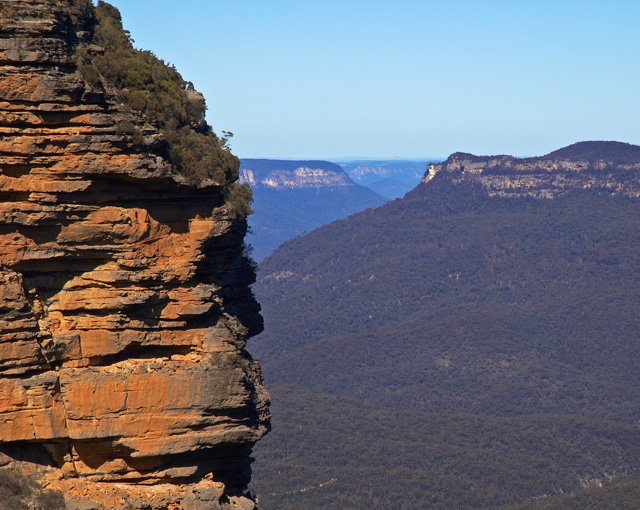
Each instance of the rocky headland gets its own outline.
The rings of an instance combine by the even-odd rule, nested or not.
[[[251,229],[246,241],[253,247],[252,255],[256,261],[260,262],[284,242],[327,223],[344,218],[367,208],[380,206],[386,201],[384,197],[365,187],[354,182],[340,166],[332,162],[319,160],[306,161],[259,159],[241,159],[239,182],[250,184],[253,191],[253,208],[255,212],[249,219]]]
[[[244,253],[245,215],[239,212],[232,190],[233,178],[192,181],[176,174],[167,155],[165,136],[151,120],[124,107],[109,86],[80,72],[79,59],[89,60],[105,51],[91,42],[95,19],[90,1],[4,0],[0,3],[0,346],[0,466],[36,476],[45,488],[63,492],[68,508],[97,509],[144,508],[182,510],[255,507],[243,493],[250,478],[250,449],[268,430],[268,395],[263,387],[259,366],[245,350],[246,339],[262,329],[259,307],[248,286],[255,280],[254,269]]]
[[[640,182],[637,177],[640,170],[640,147],[626,143],[610,141],[590,141],[577,143],[550,153],[544,156],[528,158],[518,158],[511,156],[480,156],[464,153],[454,153],[443,163],[427,165],[427,171],[422,179],[423,183],[429,182],[440,172],[444,172],[454,184],[469,183],[479,183],[489,196],[551,198],[565,195],[572,190],[580,189],[585,190],[604,191],[634,197],[640,196]]]
[[[261,186],[274,189],[335,187],[354,186],[353,182],[349,177],[338,165],[325,161],[300,161],[253,159],[243,159],[241,164],[240,181],[245,182],[253,186]]]

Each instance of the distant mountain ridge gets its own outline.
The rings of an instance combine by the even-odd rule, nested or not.
[[[449,174],[454,184],[478,182],[490,196],[499,196],[551,198],[566,194],[569,190],[584,189],[597,189],[624,194],[628,196],[640,197],[640,182],[637,175],[640,170],[640,147],[622,142],[593,142],[580,142],[539,157],[525,158],[516,158],[512,156],[480,156],[464,153],[454,153],[445,162],[438,164],[434,163],[427,166],[427,171],[421,182],[428,182],[441,172]]]
[[[405,193],[414,188],[419,182],[424,173],[426,164],[438,160],[430,159],[423,160],[356,160],[338,163],[348,174],[355,181],[390,199],[402,197]]]
[[[258,263],[285,241],[323,225],[371,207],[382,205],[387,199],[365,187],[354,183],[339,165],[326,161],[304,160],[242,159],[240,167],[240,182],[251,184],[254,200],[252,206],[254,214],[249,217],[250,232],[247,236],[247,242],[253,249],[252,255]]]
[[[605,161],[615,164],[621,164],[630,163],[636,165],[640,164],[640,146],[622,142],[610,141],[587,141],[576,143],[566,147],[559,149],[539,158],[530,158],[533,159],[557,159],[580,161],[596,162]]]
[[[273,437],[256,449],[256,485],[267,481],[271,494],[261,503],[265,510],[365,508],[493,509],[510,505],[524,505],[543,494],[578,493],[588,486],[640,472],[640,457],[640,401],[640,147],[616,142],[581,142],[540,157],[485,156],[457,153],[430,167],[419,185],[400,199],[325,226],[284,244],[262,263],[254,290],[263,307],[266,331],[254,341],[253,353],[262,361],[265,376],[280,402],[302,401],[301,407],[275,413]],[[572,452],[554,456],[558,448],[589,430],[594,433]],[[319,479],[338,481],[315,491],[293,493]],[[414,437],[441,419],[450,438],[440,432]],[[353,417],[343,422],[327,420],[327,415]],[[415,418],[395,419],[409,409]],[[439,445],[431,452],[425,445]]]
[[[305,161],[273,160],[267,159],[242,159],[240,174],[240,183],[247,182],[253,187],[264,186],[270,188],[314,188],[342,186],[353,186],[353,182],[339,165],[326,161],[311,160]]]

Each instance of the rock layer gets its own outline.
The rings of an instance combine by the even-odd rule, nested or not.
[[[63,490],[70,507],[105,508],[145,507],[174,509],[236,507],[251,508],[254,504],[240,496],[249,480],[250,447],[268,430],[268,396],[263,387],[258,364],[244,350],[246,339],[262,328],[259,308],[248,286],[254,281],[254,268],[242,252],[246,222],[225,199],[225,182],[194,186],[173,175],[171,166],[162,156],[163,136],[126,111],[103,86],[85,83],[75,65],[78,47],[89,53],[101,51],[89,44],[86,12],[73,3],[38,0],[2,0],[0,6],[0,436],[2,440],[0,464],[42,474],[48,487]]]
[[[640,166],[640,147],[620,142],[580,142],[542,157],[526,158],[516,158],[512,156],[479,156],[463,153],[455,153],[442,163],[427,165],[427,171],[421,182],[428,182],[441,171],[449,176],[454,184],[474,182],[479,183],[490,196],[552,198],[567,194],[570,190],[585,189],[604,191],[634,197],[640,197],[640,182],[637,177]]]
[[[354,183],[344,171],[336,164],[325,161],[300,161],[276,160],[243,159],[242,164],[240,181],[255,186],[276,189],[294,189],[336,187],[353,187]]]
[[[304,233],[336,220],[342,219],[365,209],[382,205],[387,200],[371,190],[352,181],[339,165],[326,161],[310,161],[251,159],[242,159],[240,167],[240,182],[251,184],[254,201],[252,206],[256,214],[249,218],[251,230],[247,238],[248,242],[254,250],[253,255],[256,261],[260,262],[283,243]]]

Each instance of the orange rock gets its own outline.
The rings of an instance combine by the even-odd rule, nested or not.
[[[247,337],[260,331],[259,309],[247,285],[254,280],[253,269],[243,255],[244,220],[236,217],[220,185],[189,186],[171,175],[171,165],[154,151],[162,137],[146,128],[148,145],[135,152],[129,135],[118,132],[116,118],[128,117],[108,94],[96,95],[73,70],[75,45],[84,43],[80,32],[75,40],[60,24],[69,17],[70,6],[43,0],[4,0],[0,6],[0,212],[0,439],[0,464],[42,474],[46,486],[63,491],[68,501],[98,508],[125,508],[128,504],[178,510],[220,508],[222,498],[230,509],[253,505],[249,500],[232,496],[247,486],[251,446],[268,431],[268,395],[263,388],[259,365],[244,351]],[[92,102],[82,100],[91,91]]]

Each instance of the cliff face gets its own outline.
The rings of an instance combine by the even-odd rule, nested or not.
[[[275,189],[292,189],[354,186],[353,182],[345,172],[338,165],[325,161],[299,161],[277,160],[244,159],[242,163],[240,181],[248,183],[252,186],[260,186]]]
[[[254,280],[253,268],[242,252],[246,223],[228,202],[222,182],[193,187],[172,174],[170,164],[161,156],[162,135],[124,110],[101,84],[88,85],[76,70],[77,51],[100,52],[89,44],[90,17],[82,2],[35,0],[4,0],[0,5],[0,376],[0,465],[41,474],[47,487],[62,490],[71,509],[142,507],[182,509],[252,508],[254,504],[240,495],[249,479],[250,448],[268,429],[268,396],[263,387],[259,367],[244,350],[247,337],[262,330],[259,308],[248,287]]]
[[[336,164],[326,161],[304,161],[253,159],[242,159],[240,169],[240,180],[252,185],[254,200],[252,206],[256,213],[249,218],[251,230],[246,239],[253,249],[253,257],[259,262],[272,253],[279,245],[301,234],[336,220],[344,218],[367,208],[380,206],[385,202],[384,198],[371,190],[353,182],[347,174]]]
[[[640,183],[636,175],[640,167],[640,147],[619,142],[581,142],[544,156],[532,158],[516,158],[512,156],[478,156],[462,153],[454,153],[444,163],[427,165],[427,171],[421,182],[428,182],[440,172],[447,174],[455,184],[474,182],[479,183],[490,196],[550,198],[564,195],[572,190],[579,189],[601,190],[636,197],[640,196]]]

